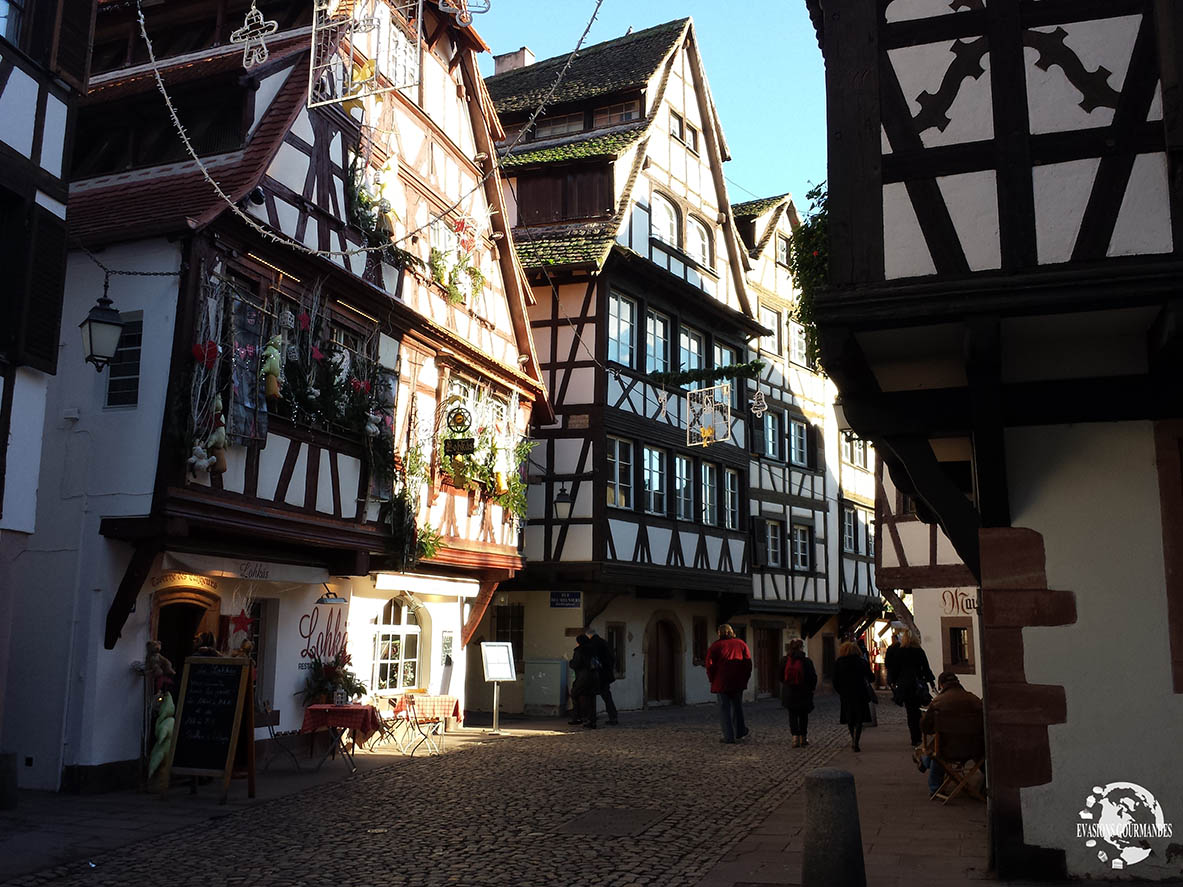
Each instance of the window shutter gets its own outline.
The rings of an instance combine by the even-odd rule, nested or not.
[[[753,518],[751,522],[753,538],[752,555],[752,566],[766,566],[768,559],[767,534],[767,520],[762,518]]]
[[[749,412],[751,432],[749,436],[750,444],[749,448],[751,453],[758,456],[765,454],[765,433],[763,416],[758,416]]]
[[[13,363],[32,367],[51,374],[56,372],[65,273],[67,233],[65,222],[41,206],[32,204],[26,246],[27,252],[21,263],[27,263],[21,287],[19,283],[13,298],[13,314],[15,337]]]
[[[93,34],[97,4],[94,0],[58,0],[58,26],[55,34],[51,67],[63,79],[82,92],[86,91],[89,72]]]
[[[823,459],[823,455],[821,450],[822,444],[820,432],[819,428],[811,423],[807,423],[807,455],[808,467],[812,469],[817,469],[821,467]]]

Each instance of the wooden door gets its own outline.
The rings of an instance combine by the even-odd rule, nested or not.
[[[677,643],[676,628],[667,620],[660,620],[654,625],[647,663],[648,681],[647,702],[660,704],[673,702],[675,698],[675,686]]]
[[[767,628],[755,628],[754,637],[757,677],[757,695],[774,695],[778,693],[779,650],[780,630]]]

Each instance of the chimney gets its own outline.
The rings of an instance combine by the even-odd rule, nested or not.
[[[536,59],[533,53],[528,47],[523,46],[517,51],[494,56],[495,70],[494,76],[513,70],[532,65]]]

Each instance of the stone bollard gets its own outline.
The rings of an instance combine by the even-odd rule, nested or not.
[[[17,753],[0,753],[0,810],[17,808]]]
[[[867,887],[854,779],[852,773],[834,768],[819,768],[808,772],[805,777],[805,821],[803,847],[802,887]]]

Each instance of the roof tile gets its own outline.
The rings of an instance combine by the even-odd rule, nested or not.
[[[615,157],[625,152],[643,135],[648,125],[647,119],[623,129],[578,134],[573,138],[549,141],[545,143],[534,142],[517,146],[512,153],[502,159],[502,168],[512,168],[530,165],[602,157]]]
[[[527,269],[548,266],[584,264],[599,264],[607,254],[614,240],[617,227],[615,223],[578,223],[541,228],[515,228],[513,234],[516,251],[522,266]]]

